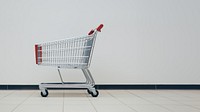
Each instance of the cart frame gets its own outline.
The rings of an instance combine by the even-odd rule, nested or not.
[[[90,31],[87,36],[83,37],[83,38],[81,37],[69,39],[55,41],[43,43],[41,44],[36,44],[35,47],[36,64],[41,65],[52,66],[56,66],[61,82],[62,83],[40,83],[39,88],[41,91],[41,96],[43,97],[47,97],[48,95],[49,94],[47,89],[52,88],[84,88],[88,90],[86,91],[94,97],[97,97],[99,94],[98,90],[95,89],[95,82],[90,71],[88,69],[90,65],[94,47],[98,31],[99,32],[101,32],[102,27],[103,29],[103,24],[101,24],[95,29]],[[86,81],[84,82],[64,82],[60,69],[63,69],[61,68],[80,69],[81,69],[85,77]],[[60,47],[56,47],[56,49],[48,49],[48,46],[44,49],[42,47],[46,45],[52,45],[52,42],[56,43],[56,45],[62,44],[62,42],[66,42],[71,41],[68,43],[73,42],[74,42],[78,39],[83,39],[85,37],[87,41],[83,44],[82,43],[79,45],[84,45],[81,49],[82,51],[79,50],[78,53],[72,50],[76,50],[75,49],[75,46],[67,45],[64,50]],[[52,51],[54,50],[58,50],[59,49],[61,53],[62,58],[60,57],[55,57],[58,55],[56,51]],[[72,49],[69,53],[68,47],[70,47]],[[73,53],[73,57],[68,56],[69,54],[72,55]],[[87,39],[90,39],[89,42]],[[77,56],[75,55],[79,55],[79,57]],[[89,47],[87,46],[90,45]],[[84,53],[84,57],[83,55]]]

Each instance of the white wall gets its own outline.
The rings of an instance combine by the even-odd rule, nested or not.
[[[200,13],[199,0],[0,0],[0,84],[37,84],[41,82],[58,82],[59,78],[55,68],[38,66],[35,64],[34,49],[34,43],[66,38],[67,37],[85,35],[92,28],[94,28],[102,22],[105,26],[100,34],[99,32],[96,44],[92,62],[90,69],[95,79],[97,84],[136,84],[140,83],[144,84],[167,83],[188,83],[200,84]],[[65,81],[73,81],[84,80],[80,70],[63,70]]]

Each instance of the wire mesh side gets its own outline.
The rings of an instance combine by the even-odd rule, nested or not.
[[[38,65],[55,66],[56,66],[64,68],[87,68],[89,65],[91,50],[93,50],[93,45],[96,35],[93,35],[93,37],[89,36],[68,39],[51,42],[44,43],[40,44],[37,44],[37,57]]]

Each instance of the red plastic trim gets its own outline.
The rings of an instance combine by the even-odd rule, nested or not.
[[[36,64],[38,64],[38,45],[35,45],[35,52]]]
[[[102,24],[101,24],[95,29],[99,32],[101,32],[101,28],[102,29],[104,25]],[[94,32],[94,30],[91,30],[88,34],[88,35],[92,35]]]
[[[92,35],[94,32],[94,30],[91,30],[88,34],[88,35]]]
[[[35,54],[36,64],[38,64],[42,63],[42,58],[38,59],[38,57],[42,57],[42,46],[35,45]],[[39,52],[39,50],[40,50],[40,51]]]
[[[104,25],[102,24],[101,24],[97,27],[97,31],[101,32],[101,28],[102,29]]]

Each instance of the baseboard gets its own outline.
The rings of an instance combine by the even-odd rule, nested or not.
[[[193,90],[197,90],[200,89],[200,85],[188,84],[190,85],[183,84],[185,85],[180,85],[174,84],[176,85],[172,84],[174,85],[169,84],[171,85],[167,84],[145,84],[141,85],[96,85],[96,88],[99,89],[137,89],[135,90],[140,89],[148,89],[152,90],[163,89],[169,89],[173,90],[171,89],[184,90],[191,90],[189,89]]]
[[[137,85],[139,84],[131,85],[120,85],[114,84],[112,85],[96,85],[95,88],[100,89],[133,89],[138,90],[136,89],[149,90],[155,90],[159,89],[160,90],[164,89],[175,90],[200,90],[200,85],[190,84],[143,84]],[[37,85],[0,85],[0,90],[38,90],[39,88],[39,86]],[[56,89],[55,87],[54,89]]]
[[[37,85],[0,85],[0,90],[38,90],[39,88],[39,86]]]

